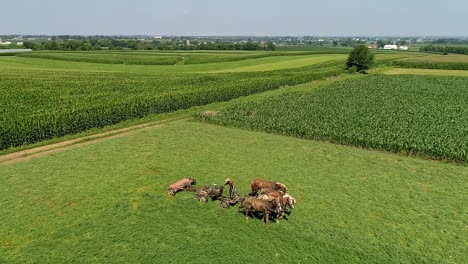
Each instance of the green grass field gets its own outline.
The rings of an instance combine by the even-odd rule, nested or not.
[[[318,93],[337,92],[328,99],[345,98],[348,103],[338,104],[338,108],[355,102],[364,113],[370,112],[365,106],[371,98],[382,104],[390,116],[403,107],[386,97],[416,100],[409,109],[419,109],[421,98],[435,98],[432,108],[446,125],[447,113],[459,109],[452,118],[466,120],[464,103],[465,77],[450,77],[461,73],[457,71],[437,72],[420,69],[390,68],[395,61],[418,59],[424,54],[397,52],[377,54],[376,68],[368,75],[342,75],[346,52],[332,52],[328,49],[295,52],[155,52],[113,51],[97,53],[65,53],[61,59],[0,56],[0,135],[5,133],[8,124],[17,123],[12,139],[47,122],[60,129],[64,123],[50,117],[67,116],[74,122],[81,116],[87,122],[100,124],[51,139],[0,151],[0,263],[347,263],[465,263],[468,258],[468,195],[468,166],[316,141],[197,122],[192,116],[201,112],[216,115],[239,105],[255,105],[274,100],[277,108],[289,101],[276,99],[296,95],[302,95],[280,114],[291,118],[286,128],[304,124],[304,120],[289,113]],[[196,177],[198,184],[222,184],[227,177],[234,180],[241,194],[247,194],[252,179],[259,177],[284,182],[297,201],[297,208],[282,223],[265,225],[258,219],[246,218],[234,208],[222,209],[218,202],[199,203],[189,191],[169,198],[166,191],[168,185],[183,177]],[[78,139],[77,143],[47,151],[35,149],[40,154],[29,156],[15,151],[67,140]],[[135,65],[145,60],[156,60],[163,56],[183,58],[174,65]],[[322,106],[331,113],[336,113],[329,101],[318,101],[309,110]],[[102,60],[108,58],[124,58],[134,62],[116,64]],[[116,128],[130,128],[126,133],[104,136],[98,132],[116,133]],[[20,155],[5,163],[3,154]],[[399,76],[406,71],[415,72],[421,76]],[[84,139],[83,135],[94,135],[95,142]],[[368,91],[379,88],[378,98]],[[152,125],[145,128],[130,127],[137,124]],[[89,61],[72,61],[75,56]],[[165,98],[165,104],[155,104],[161,98]],[[355,112],[347,111],[353,121]],[[421,132],[431,132],[422,125]],[[71,128],[81,123],[70,122]],[[394,73],[387,76],[378,73]]]
[[[84,262],[154,262],[197,263],[216,262],[247,263],[261,260],[267,263],[279,262],[334,263],[462,263],[466,256],[466,205],[468,201],[466,194],[468,170],[464,167],[323,143],[183,121],[145,130],[124,137],[109,140],[16,164],[0,166],[0,205],[0,259],[7,263]],[[213,201],[205,205],[195,200],[192,193],[181,193],[168,198],[165,188],[179,178],[188,176],[197,178],[199,184],[222,183],[226,177],[233,178],[242,194],[247,192],[250,180],[256,177],[279,180],[287,184],[291,194],[298,199],[298,205],[288,219],[278,224],[265,225],[256,219],[246,219],[233,208],[226,210]]]

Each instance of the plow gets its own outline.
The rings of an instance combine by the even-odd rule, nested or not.
[[[230,185],[229,197],[224,196],[224,186],[214,184],[210,185],[195,186],[196,184],[196,179],[192,178],[184,178],[170,185],[168,189],[168,195],[175,196],[178,192],[182,191],[186,191],[195,192],[195,198],[201,202],[206,203],[210,200],[214,201],[219,199],[222,208],[228,208],[236,204],[240,201],[240,196],[237,191],[233,182],[228,178],[226,180],[224,185]]]
[[[194,185],[196,185],[196,179],[192,178],[184,178],[170,185],[168,189],[168,195],[171,196],[175,196],[176,194],[177,193],[181,191],[196,191],[196,189]]]

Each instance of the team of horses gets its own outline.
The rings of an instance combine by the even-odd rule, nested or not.
[[[247,218],[253,214],[260,214],[266,224],[269,222],[270,216],[273,216],[276,222],[284,218],[286,212],[294,209],[297,200],[291,196],[288,192],[287,186],[282,183],[274,181],[268,181],[258,178],[251,182],[251,191],[248,195],[241,197],[233,181],[227,177],[223,186],[217,185],[203,185],[195,188],[196,180],[192,178],[182,179],[171,185],[168,190],[168,194],[173,196],[179,191],[191,191],[195,192],[195,197],[201,202],[205,203],[209,200],[220,200],[222,208],[227,208],[234,205],[239,204],[239,213],[243,210],[246,217]],[[223,196],[223,190],[225,185],[229,185],[229,197]]]
[[[239,208],[239,213],[243,208],[246,218],[252,213],[259,213],[263,214],[263,221],[267,224],[271,215],[275,215],[275,221],[278,222],[281,218],[282,220],[288,207],[290,211],[295,208],[296,203],[296,199],[291,196],[288,192],[286,185],[279,182],[262,180],[264,179],[256,178],[251,184],[251,193],[246,197],[241,198]]]

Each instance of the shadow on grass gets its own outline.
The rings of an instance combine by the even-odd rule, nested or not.
[[[260,212],[249,212],[248,216],[247,214],[246,216],[245,211],[242,207],[241,209],[238,209],[238,213],[241,214],[247,218],[259,220],[264,221],[264,214]],[[277,218],[279,215],[276,213],[271,213],[270,212],[268,221],[271,222],[276,222]],[[289,216],[290,216],[292,212],[290,211],[286,211],[283,213],[285,213],[282,219],[278,219],[278,223],[280,220],[284,220],[289,221]]]

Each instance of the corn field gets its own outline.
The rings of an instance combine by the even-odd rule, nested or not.
[[[24,57],[45,59],[54,60],[95,63],[116,64],[141,65],[173,65],[182,61],[184,59],[180,56],[176,54],[172,55],[153,53],[147,54],[146,53],[138,54],[125,52],[117,53],[113,53],[109,52],[105,53],[90,52],[86,53],[78,52],[35,52],[33,53],[29,53],[19,54],[18,57]]]
[[[462,62],[464,61],[448,61],[433,59],[429,60],[417,59],[404,59],[402,60],[395,60],[390,63],[390,65],[405,68],[411,68],[430,69],[434,69],[455,70],[468,70],[468,61]],[[465,56],[464,54],[460,56]]]
[[[297,56],[319,54],[318,52],[251,52],[247,53],[231,52],[166,52],[144,51],[112,51],[80,52],[71,52],[55,51],[53,52],[37,52],[17,54],[18,57],[23,57],[44,59],[53,60],[81,62],[95,63],[114,64],[141,65],[163,65],[186,64],[196,64],[215,63],[237,61],[270,57],[285,56]]]
[[[363,78],[337,82],[313,92],[300,92],[290,93],[257,101],[230,106],[217,115],[207,115],[199,114],[195,116],[200,120],[228,126],[244,127],[249,129],[319,140],[373,149],[378,149],[464,163],[468,162],[468,77],[404,76],[389,76],[377,75]]]
[[[152,114],[167,112],[231,99],[288,85],[292,85],[337,75],[343,72],[338,62],[290,70],[280,70],[276,71],[211,74],[180,73],[142,74],[126,73],[71,71],[25,71],[5,70],[0,72],[0,149],[5,149],[78,132],[97,127],[102,127],[133,118],[137,118]]]

